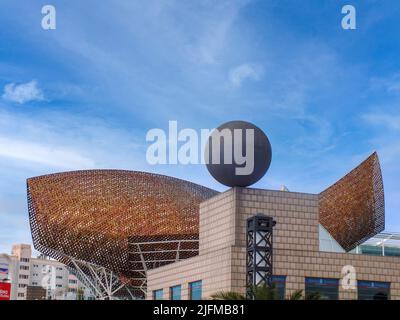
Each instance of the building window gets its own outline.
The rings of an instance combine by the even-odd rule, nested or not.
[[[23,293],[18,293],[18,297],[25,297],[25,294]]]
[[[39,284],[36,282],[32,282],[33,287],[34,286],[37,286]]]
[[[285,298],[285,290],[286,276],[272,276],[272,283],[277,293],[277,298],[280,300],[284,300]]]
[[[24,288],[28,286],[25,284],[19,284],[18,287],[20,288]]]
[[[362,254],[368,255],[372,255],[383,256],[383,253],[382,246],[363,245],[362,245],[360,245],[359,249]]]
[[[181,300],[181,285],[176,285],[178,286],[174,286],[170,288],[170,300]]]
[[[153,293],[153,300],[163,300],[163,289],[158,289],[160,290],[154,290]]]
[[[30,261],[29,258],[21,258],[20,261],[23,262],[29,262]]]
[[[19,275],[19,279],[28,279],[28,275]]]
[[[77,284],[77,280],[71,279],[69,281],[70,284]]]
[[[197,282],[193,282],[189,283],[189,299],[192,300],[201,300],[202,296],[202,281],[195,281]]]
[[[338,300],[339,296],[339,279],[321,278],[305,278],[305,298],[308,299],[334,300]]]
[[[61,276],[56,276],[56,279],[63,279],[63,277]]]
[[[20,269],[21,270],[29,270],[29,266],[22,266],[21,264]]]
[[[369,281],[365,281],[359,280],[358,282],[357,280],[358,295],[358,299],[361,300],[389,300],[390,298],[390,283],[386,282]]]

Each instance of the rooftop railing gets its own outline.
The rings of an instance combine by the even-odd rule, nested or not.
[[[372,255],[385,256],[400,256],[400,233],[383,232],[376,235],[357,247],[351,251],[351,253]]]

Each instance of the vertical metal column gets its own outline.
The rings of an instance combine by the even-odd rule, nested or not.
[[[246,220],[247,222],[247,233],[246,240],[247,246],[246,293],[247,299],[254,299],[253,290],[254,287],[264,284],[264,283],[270,287],[272,286],[273,258],[273,228],[276,224],[272,217],[269,217],[262,214],[258,214]]]

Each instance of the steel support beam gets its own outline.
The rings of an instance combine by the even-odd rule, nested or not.
[[[276,223],[271,216],[269,217],[262,214],[257,214],[247,220],[247,233],[246,237],[247,249],[246,276],[246,295],[248,299],[254,299],[254,288],[258,286],[266,284],[267,286],[272,287],[273,257],[273,228]]]

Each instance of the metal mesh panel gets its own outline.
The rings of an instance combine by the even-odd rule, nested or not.
[[[95,264],[112,270],[121,277],[130,278],[134,286],[141,285],[144,277],[143,270],[197,255],[198,251],[199,204],[219,192],[189,182],[166,176],[147,173],[117,170],[88,170],[53,174],[27,179],[28,208],[34,246],[39,251],[66,264],[71,265],[70,257]],[[146,251],[142,256],[149,261],[138,263],[138,249]],[[147,242],[151,243],[147,247],[142,244]]]
[[[378,156],[375,152],[360,165],[332,186],[320,194],[319,201],[319,221],[340,245],[348,252],[371,237],[384,230],[384,217],[385,211],[384,192],[382,176]]]

